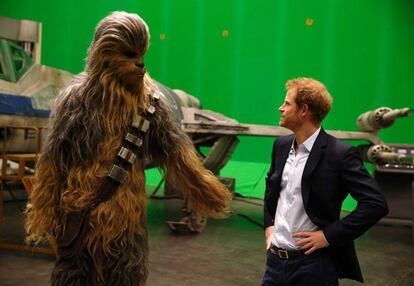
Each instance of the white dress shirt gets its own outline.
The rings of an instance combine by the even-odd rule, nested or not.
[[[308,158],[315,141],[320,131],[320,127],[304,142],[298,146],[298,150],[295,154],[295,139],[293,140],[289,155],[283,170],[281,182],[281,189],[277,205],[275,217],[275,227],[271,239],[272,243],[278,247],[289,250],[298,249],[294,244],[299,239],[291,237],[295,232],[302,231],[316,231],[318,228],[310,219],[306,213],[303,203],[301,185],[303,172]]]

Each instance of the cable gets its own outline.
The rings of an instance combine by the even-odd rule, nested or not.
[[[255,205],[261,207],[265,206],[262,204],[264,203],[259,203],[248,201],[251,200],[257,200],[263,202],[263,199],[259,198],[253,197],[244,196],[239,193],[235,193],[235,197],[234,200],[242,202],[249,204]]]
[[[265,206],[264,205],[259,203],[252,202],[242,198],[235,197],[234,200],[237,201],[243,202],[249,204],[261,207]]]
[[[245,219],[254,224],[258,226],[262,229],[264,229],[264,225],[252,219],[249,216],[239,213],[237,215]]]
[[[263,203],[258,203],[247,200],[247,199],[254,200],[258,200],[263,201],[263,199],[252,197],[250,197],[244,196],[239,193],[235,193],[235,197],[234,200],[253,205],[263,208]],[[256,221],[246,215],[241,213],[237,213],[237,215],[247,220],[255,225],[259,226],[262,229],[264,229],[264,225],[263,224]]]

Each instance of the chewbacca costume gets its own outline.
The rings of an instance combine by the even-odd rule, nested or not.
[[[148,275],[147,266],[148,252],[146,219],[145,162],[152,162],[161,168],[169,182],[182,191],[191,208],[201,214],[218,217],[225,217],[231,195],[212,173],[204,168],[192,143],[170,116],[169,108],[159,91],[157,86],[146,73],[143,64],[143,56],[148,47],[149,33],[147,25],[138,15],[121,12],[115,12],[102,20],[97,26],[94,38],[89,49],[85,72],[76,77],[73,83],[60,94],[53,109],[47,138],[37,165],[34,187],[26,213],[27,241],[38,242],[47,236],[58,237],[59,254],[51,279],[51,285],[145,285]],[[128,156],[121,156],[121,146],[134,151],[136,157],[127,152]],[[122,176],[110,173],[115,164],[120,167]]]

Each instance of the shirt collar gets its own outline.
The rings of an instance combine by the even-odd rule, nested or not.
[[[301,144],[299,145],[299,149],[301,145],[302,146],[309,152],[310,152],[316,140],[316,139],[320,132],[321,128],[320,126],[310,137]],[[292,143],[291,150],[292,153],[294,149],[295,140],[297,139],[294,139]]]
[[[303,144],[308,151],[310,152],[314,144],[319,133],[321,129],[321,127],[319,127]]]

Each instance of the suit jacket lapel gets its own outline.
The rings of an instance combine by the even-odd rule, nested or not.
[[[321,128],[321,129],[309,155],[303,172],[301,185],[302,191],[302,196],[305,209],[309,199],[311,183],[311,176],[316,167],[323,156],[325,147],[326,147],[328,136],[326,132]]]
[[[279,195],[281,182],[282,175],[285,164],[287,160],[288,156],[293,140],[294,136],[293,135],[289,137],[284,142],[279,145],[275,155],[275,162],[274,173],[272,174],[271,179],[274,183],[275,189],[275,194],[273,194],[277,197]]]
[[[288,141],[284,144],[280,146],[280,150],[277,151],[277,153],[275,165],[275,170],[277,170],[279,177],[281,177],[284,167],[288,157],[289,153],[293,141],[293,137],[292,135],[292,140],[286,140]]]
[[[266,207],[272,219],[275,217],[276,208],[277,206],[278,198],[280,191],[281,179],[284,166],[286,162],[293,139],[293,135],[288,138],[278,139],[283,141],[278,142],[277,148],[273,158],[274,162],[274,167],[273,171],[266,180],[267,188],[269,188],[269,192],[265,198]]]

